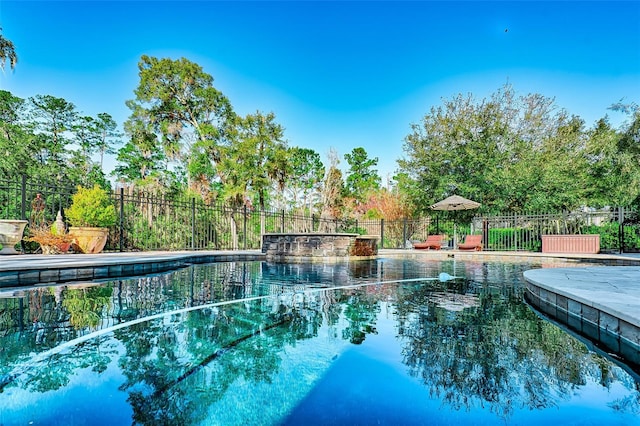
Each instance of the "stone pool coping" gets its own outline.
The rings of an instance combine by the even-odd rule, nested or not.
[[[444,260],[452,258],[462,260],[485,261],[526,262],[537,263],[546,266],[554,266],[558,264],[574,263],[579,264],[583,263],[598,264],[609,266],[640,266],[640,254],[583,254],[561,253],[549,253],[518,251],[510,251],[506,252],[494,251],[471,251],[449,250],[416,250],[414,249],[398,250],[383,249],[379,251],[379,256],[396,256]]]
[[[578,304],[582,305],[583,313],[586,306],[620,319],[640,328],[640,266],[603,266],[601,267],[582,267],[537,269],[525,271],[524,277],[528,284],[528,288],[541,299],[565,309],[576,315],[580,313]],[[603,328],[612,328],[611,324],[603,323]]]
[[[640,369],[640,266],[601,266],[593,267],[556,268],[528,270],[523,273],[527,286],[526,300],[536,309],[564,326],[596,343],[606,351],[620,356],[630,365]]]
[[[87,281],[129,277],[163,272],[184,267],[196,263],[208,263],[212,262],[264,260],[265,256],[259,250],[247,250],[245,251],[191,251],[169,252],[137,252],[115,253],[47,255],[16,255],[0,257],[0,289],[21,287],[37,285],[48,285],[72,281]]]

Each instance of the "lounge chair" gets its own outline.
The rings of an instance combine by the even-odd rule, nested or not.
[[[458,245],[458,250],[468,250],[481,251],[483,247],[482,242],[482,234],[476,235],[467,235],[464,242]]]
[[[429,235],[425,241],[421,242],[413,243],[414,249],[430,249],[439,250],[442,245],[443,235]]]

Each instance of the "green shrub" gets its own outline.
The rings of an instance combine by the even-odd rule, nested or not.
[[[159,249],[172,250],[184,250],[190,246],[192,232],[190,223],[185,220],[176,220],[176,218],[165,216],[157,216],[151,228],[146,218],[142,217],[136,217],[130,225],[128,236],[129,244],[137,249],[146,251]]]
[[[96,184],[93,188],[78,187],[78,191],[72,197],[72,204],[66,212],[67,217],[72,226],[79,227],[109,227],[115,225],[117,216],[115,208],[107,192]]]
[[[540,251],[541,247],[541,242],[539,238],[533,230],[524,228],[493,228],[489,230],[489,236],[488,247],[494,250],[505,250],[503,251],[517,250]]]
[[[620,227],[618,223],[612,222],[597,226],[593,225],[584,228],[584,234],[600,234],[600,248],[603,250],[620,250],[620,243],[619,239]],[[636,250],[640,248],[640,234],[638,226],[629,226],[625,225],[624,232],[624,239],[623,248],[626,250]]]

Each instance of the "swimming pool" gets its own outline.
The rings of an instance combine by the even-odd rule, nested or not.
[[[129,279],[2,292],[0,308],[0,424],[82,425],[87,424],[211,425],[262,424],[535,424],[565,421],[575,424],[637,424],[640,419],[640,384],[637,373],[594,351],[555,325],[541,318],[524,302],[522,272],[538,265],[515,263],[382,259],[344,264],[271,264],[259,261],[195,265],[166,274]]]

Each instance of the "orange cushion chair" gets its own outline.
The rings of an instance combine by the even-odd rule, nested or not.
[[[443,235],[429,235],[425,241],[416,243],[413,244],[414,249],[430,249],[439,250],[442,245]]]
[[[482,243],[482,234],[476,235],[467,235],[464,242],[458,245],[458,250],[470,250],[481,251],[483,246]]]

